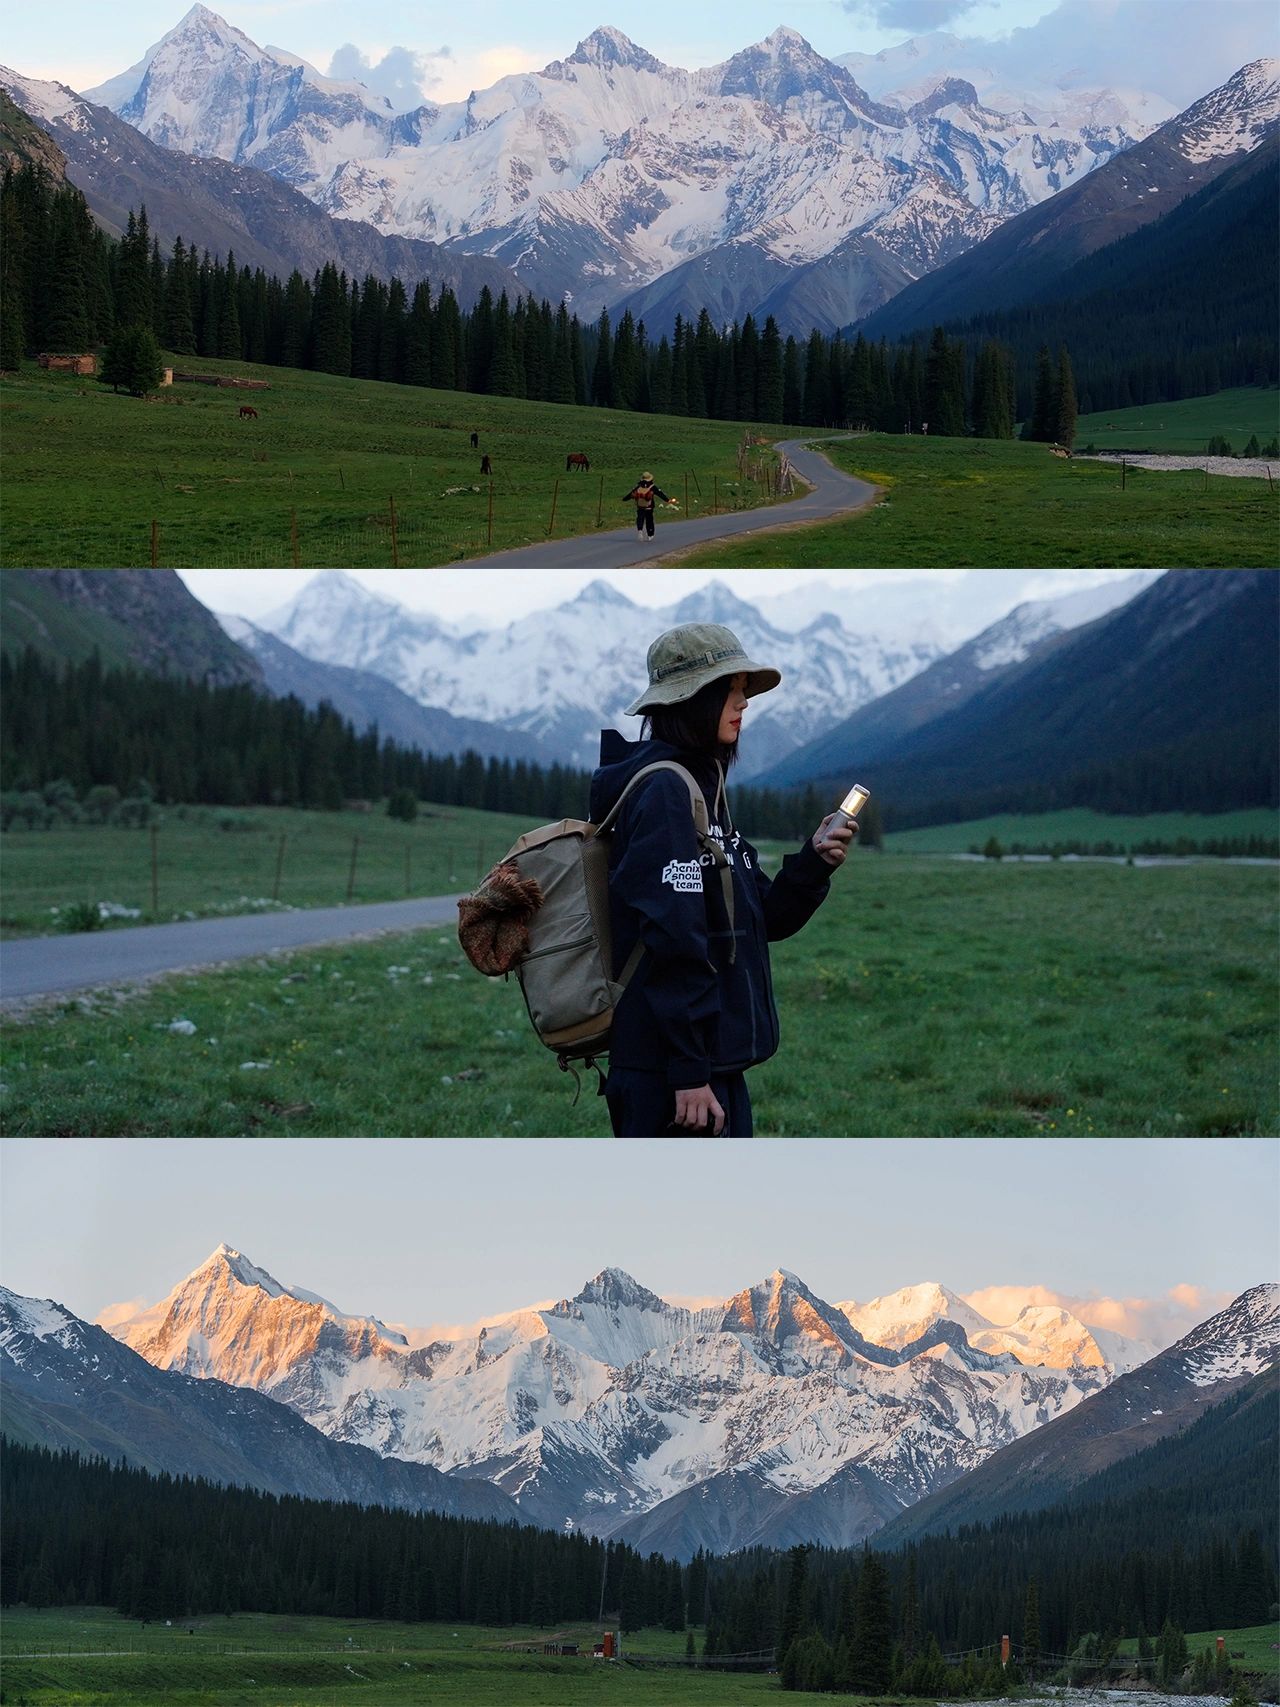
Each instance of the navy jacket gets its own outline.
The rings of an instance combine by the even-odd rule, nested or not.
[[[809,842],[786,859],[773,881],[761,872],[755,850],[730,824],[716,821],[716,764],[658,740],[632,742],[613,730],[602,731],[600,768],[592,775],[590,821],[600,823],[634,772],[660,759],[676,760],[692,772],[706,795],[711,833],[730,859],[734,893],[736,956],[730,959],[730,936],[719,873],[701,866],[687,787],[676,774],[664,771],[642,781],[627,797],[610,833],[610,894],[615,968],[622,968],[638,937],[647,949],[613,1016],[609,1052],[612,1066],[663,1073],[670,1087],[683,1090],[707,1083],[711,1075],[742,1070],[769,1058],[778,1048],[779,1033],[766,943],[795,934],[828,894],[830,869]]]

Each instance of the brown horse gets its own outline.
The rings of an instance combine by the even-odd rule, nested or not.
[[[590,470],[590,463],[588,457],[582,453],[569,453],[566,458],[566,472],[576,469],[580,469],[585,472]]]
[[[482,476],[492,476],[492,470],[491,457],[487,454],[483,454],[481,460],[480,472]]]
[[[239,411],[239,417],[241,420],[249,418],[258,419],[258,411],[250,405],[241,405]]]

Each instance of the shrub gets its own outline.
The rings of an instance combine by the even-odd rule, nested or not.
[[[103,929],[103,919],[98,906],[94,903],[81,900],[65,904],[59,911],[57,921],[60,930],[70,933],[98,930]]]
[[[418,802],[415,792],[407,787],[399,787],[392,792],[387,803],[387,816],[406,823],[411,823],[416,819],[418,812]]]
[[[982,850],[983,856],[988,859],[999,860],[1003,858],[1004,850],[997,837],[993,834],[988,839]]]

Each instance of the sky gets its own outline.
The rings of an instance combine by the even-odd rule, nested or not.
[[[460,99],[510,73],[536,69],[573,51],[576,42],[600,24],[614,24],[665,63],[691,69],[718,63],[786,22],[826,55],[881,51],[917,34],[942,28],[994,51],[1009,68],[1041,67],[1074,86],[1124,86],[1151,90],[1181,107],[1213,88],[1247,60],[1280,51],[1277,10],[1271,0],[786,0],[707,0],[695,7],[678,0],[652,0],[638,11],[599,0],[565,9],[533,0],[471,0],[462,8],[413,0],[365,0],[357,9],[336,0],[223,0],[211,7],[257,43],[298,54],[329,76],[356,77],[401,108]],[[89,89],[135,64],[186,13],[186,0],[46,0],[46,4],[7,7],[1,56],[19,72]]]
[[[606,580],[639,606],[669,606],[705,584],[719,579],[749,602],[815,587],[822,589],[820,598],[796,597],[797,610],[827,609],[856,621],[859,596],[874,587],[917,586],[923,609],[947,600],[949,634],[957,645],[1026,600],[1051,598],[1128,576],[1128,570],[833,570],[811,574],[788,570],[466,570],[453,566],[439,570],[352,570],[344,572],[376,594],[414,610],[426,611],[466,630],[503,626],[532,612],[564,604],[592,581]],[[318,572],[310,570],[179,570],[178,575],[207,609],[257,620],[291,601]],[[797,616],[796,627],[802,627],[813,611]]]
[[[1094,1324],[1168,1343],[1252,1284],[1277,1279],[1280,1149],[1264,1140],[768,1140],[727,1148],[712,1141],[456,1140],[5,1140],[0,1147],[0,1282],[25,1296],[52,1297],[86,1320],[123,1301],[156,1302],[225,1241],[280,1280],[324,1296],[342,1311],[415,1327],[449,1327],[571,1295],[604,1266],[621,1267],[658,1294],[684,1302],[724,1299],[782,1266],[829,1302],[865,1301],[932,1279],[1012,1316],[1020,1302],[1066,1301]]]

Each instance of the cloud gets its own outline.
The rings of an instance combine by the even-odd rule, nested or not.
[[[1248,61],[1280,52],[1280,29],[1272,0],[1235,0],[1228,6],[1217,0],[1064,0],[1034,24],[1013,29],[1002,44],[1005,75],[1027,75],[1068,88],[1126,85],[1157,93],[1182,108],[1217,86]]]
[[[409,111],[423,104],[429,92],[443,81],[443,74],[434,62],[452,61],[451,49],[446,46],[425,53],[397,46],[387,49],[380,59],[375,60],[349,41],[339,47],[332,56],[327,75],[335,79],[361,82],[374,94],[385,97],[397,111]]]
[[[1231,1301],[1233,1294],[1180,1282],[1160,1297],[1077,1297],[1036,1284],[1024,1286],[991,1286],[963,1295],[967,1304],[999,1326],[1010,1325],[1024,1307],[1046,1307],[1067,1309],[1088,1327],[1108,1330],[1151,1343],[1159,1350],[1166,1348]]]
[[[850,14],[860,16],[884,29],[902,29],[914,35],[940,29],[955,22],[974,10],[979,0],[842,0],[843,9]]]

